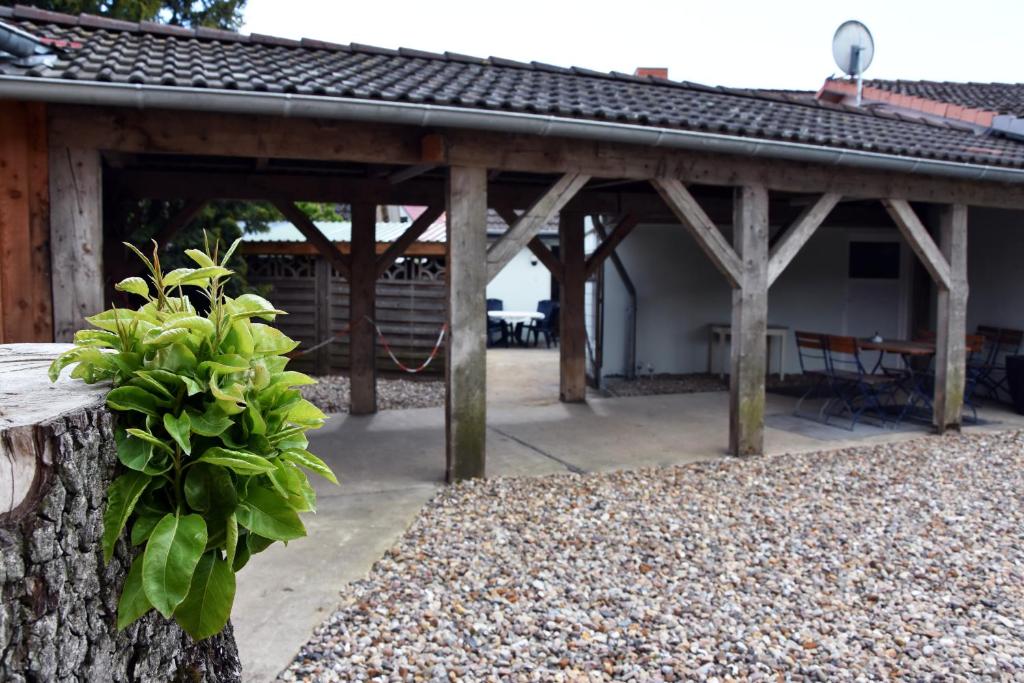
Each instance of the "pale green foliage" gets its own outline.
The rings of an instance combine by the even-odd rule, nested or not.
[[[235,590],[235,573],[272,542],[293,540],[307,534],[298,513],[315,511],[315,494],[304,469],[338,483],[331,469],[307,449],[306,430],[320,427],[326,417],[294,388],[314,381],[301,373],[286,370],[287,356],[297,344],[268,323],[282,313],[261,297],[248,293],[233,299],[225,294],[224,284],[232,272],[225,267],[237,243],[221,255],[209,248],[185,252],[198,266],[163,272],[155,249],[151,260],[129,245],[148,267],[151,278],[128,277],[115,287],[145,299],[140,309],[110,309],[88,319],[95,329],[77,332],[74,348],[61,355],[49,369],[54,381],[65,367],[75,363],[70,376],[89,382],[112,382],[106,405],[121,413],[115,435],[123,473],[110,485],[104,517],[103,550],[108,562],[123,531],[129,527],[131,544],[146,546],[131,565],[118,608],[118,627],[122,629],[152,609],[174,619],[197,640],[219,633],[229,618]],[[183,289],[192,287],[206,299],[208,312],[198,312]]]

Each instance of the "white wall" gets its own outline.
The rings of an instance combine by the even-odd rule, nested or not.
[[[971,209],[968,220],[968,281],[970,286],[967,314],[967,330],[972,333],[979,324],[1024,329],[1024,213],[992,209]]]
[[[731,321],[731,292],[725,280],[680,225],[644,225],[637,228],[617,250],[636,287],[638,299],[637,362],[646,373],[649,364],[655,373],[679,373],[702,372],[707,368],[708,325]],[[822,228],[817,232],[770,289],[768,314],[769,324],[788,326],[786,372],[796,372],[799,366],[792,331],[799,329],[838,334],[870,335],[874,330],[846,330],[845,311],[847,298],[848,242],[852,234],[861,239],[894,236],[895,229],[849,231],[841,228]],[[625,311],[629,299],[612,265],[605,263],[605,374],[620,374],[624,371]],[[890,310],[908,304],[905,299],[878,302]],[[777,371],[775,346],[770,349],[769,361],[773,371]]]
[[[487,286],[487,298],[494,298],[503,300],[505,310],[528,311],[536,311],[538,301],[551,298],[551,281],[550,274],[545,266],[537,261],[536,257],[529,250],[524,248],[512,260]]]

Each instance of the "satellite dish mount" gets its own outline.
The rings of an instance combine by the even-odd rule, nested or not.
[[[833,40],[833,56],[838,67],[849,76],[856,79],[857,86],[856,97],[856,105],[860,106],[862,99],[862,76],[872,62],[874,54],[874,43],[872,35],[866,26],[859,21],[849,20],[840,25],[836,31]]]

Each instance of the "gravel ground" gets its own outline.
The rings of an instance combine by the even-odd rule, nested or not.
[[[609,376],[605,378],[607,395],[619,397],[707,392],[716,391],[727,391],[729,387],[728,375],[723,381],[717,374],[705,373],[693,373],[691,374],[657,374],[646,376],[639,376],[632,380],[628,380],[620,376]],[[773,374],[766,377],[766,387],[770,390],[800,387],[808,384],[801,374],[788,374],[784,380],[780,380],[777,375]]]
[[[715,462],[611,474],[478,481],[444,489],[424,510],[400,543],[375,565],[368,578],[347,588],[339,609],[318,630],[283,676],[285,680],[570,681],[719,679],[874,680],[895,677],[917,680],[1024,680],[1024,432],[993,435],[954,436],[827,453]]]
[[[377,378],[377,401],[379,410],[444,406],[445,398],[445,386],[442,380],[417,380]],[[337,375],[317,376],[318,384],[301,387],[302,395],[326,413],[344,413],[348,411],[349,397],[349,380],[347,376]]]

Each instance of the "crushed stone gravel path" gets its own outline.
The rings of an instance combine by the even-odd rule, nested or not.
[[[445,405],[445,386],[443,381],[431,379],[423,380],[377,378],[377,396],[378,410],[436,407]],[[326,413],[348,413],[350,390],[349,377],[342,375],[314,376],[318,383],[301,387],[302,395]]]
[[[316,632],[283,676],[283,680],[488,681],[874,680],[897,677],[912,680],[1024,680],[1024,432],[929,437],[909,442],[829,452],[712,462],[627,472],[475,481],[444,489],[427,505],[400,543],[375,565],[368,578],[345,589],[341,606]]]

